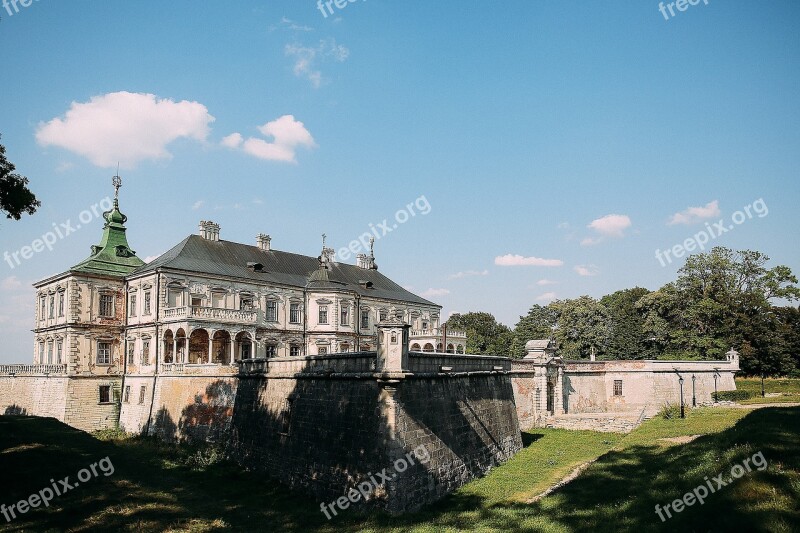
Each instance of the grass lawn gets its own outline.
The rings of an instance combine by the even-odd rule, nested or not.
[[[767,394],[780,394],[776,396],[761,397],[761,378],[737,378],[736,383],[737,389],[749,391],[753,396],[752,398],[738,402],[742,404],[779,403],[791,403],[796,402],[800,403],[800,379],[794,378],[766,378],[764,381],[764,389]]]
[[[214,462],[207,453],[163,445],[148,439],[120,439],[108,434],[103,441],[48,419],[0,416],[0,503],[11,504],[50,485],[49,479],[75,478],[77,472],[108,455],[116,471],[111,475],[94,478],[53,501],[50,507],[34,510],[7,524],[0,514],[0,529],[16,531],[104,530],[191,531],[472,531],[800,531],[800,408],[768,408],[754,411],[739,409],[692,409],[685,420],[650,419],[630,435],[543,429],[524,434],[526,447],[508,463],[418,513],[399,517],[342,513],[329,522],[319,510],[319,503],[291,491],[260,474],[246,472],[227,462]],[[722,472],[729,478],[730,467],[760,451],[769,463],[765,471],[754,470],[709,497],[703,506],[693,505],[662,524],[653,507],[668,503]],[[573,482],[534,503],[526,503],[581,464],[600,457]],[[662,439],[691,435],[705,435],[685,445]]]

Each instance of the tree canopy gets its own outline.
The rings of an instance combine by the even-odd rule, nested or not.
[[[16,168],[6,157],[6,148],[0,143],[0,212],[5,213],[8,219],[19,220],[24,213],[32,215],[41,204],[33,193],[28,188],[29,179],[14,172]]]
[[[525,316],[521,316],[513,331],[499,323],[489,313],[470,313],[451,317],[450,326],[468,331],[468,353],[506,353],[514,357],[523,357],[525,343],[532,339],[554,339],[561,355],[568,359],[587,358],[593,351],[599,359],[665,359],[720,360],[731,347],[740,351],[742,370],[750,375],[800,375],[800,308],[777,305],[776,301],[790,302],[800,299],[797,279],[787,266],[768,267],[769,257],[758,251],[735,251],[720,246],[707,252],[690,256],[678,272],[677,279],[652,292],[640,287],[616,291],[597,300],[589,296],[554,301],[547,305],[533,305]]]

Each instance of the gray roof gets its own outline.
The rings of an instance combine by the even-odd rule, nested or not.
[[[128,277],[135,277],[163,268],[237,278],[262,284],[273,284],[318,290],[345,290],[355,292],[362,296],[394,300],[434,306],[438,305],[410,292],[376,270],[363,269],[357,266],[343,263],[331,263],[329,271],[319,272],[319,258],[275,250],[266,251],[254,246],[222,240],[213,242],[198,235],[191,235],[151,262],[132,271]],[[248,263],[261,263],[263,271],[257,272],[248,267]],[[367,288],[364,282],[371,282],[371,288]]]

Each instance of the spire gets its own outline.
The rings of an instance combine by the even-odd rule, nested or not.
[[[100,243],[91,247],[91,255],[85,260],[72,268],[71,270],[117,276],[124,276],[145,263],[136,256],[134,251],[128,246],[125,224],[128,218],[119,210],[119,190],[122,185],[122,179],[116,174],[112,179],[112,184],[115,190],[115,195],[112,209],[103,213],[103,217],[106,222],[103,228],[103,235]]]

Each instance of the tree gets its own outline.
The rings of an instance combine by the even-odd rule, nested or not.
[[[559,320],[554,335],[559,350],[559,354],[566,359],[576,359],[587,358],[593,351],[597,355],[603,355],[606,351],[611,328],[611,322],[608,310],[600,302],[589,296],[584,295],[577,299],[557,300],[548,305],[556,311]]]
[[[513,342],[511,348],[512,357],[524,357],[524,345],[530,340],[539,339],[551,339],[559,317],[556,310],[548,306],[542,306],[535,303],[530,309],[526,316],[521,316],[513,332]]]
[[[465,331],[467,335],[466,353],[477,355],[483,354],[509,356],[512,339],[512,332],[508,327],[498,322],[492,314],[484,312],[470,312],[465,314],[456,313],[450,316],[446,324],[448,329]]]
[[[6,157],[6,148],[0,143],[0,211],[4,212],[8,219],[19,220],[24,212],[25,213],[32,215],[41,204],[27,186],[29,182],[27,178],[18,174],[14,173],[15,167]]]
[[[608,359],[646,359],[655,358],[654,345],[646,333],[644,327],[645,317],[641,310],[636,305],[639,300],[651,292],[646,289],[638,287],[631,289],[621,290],[600,299],[600,303],[609,311],[610,329],[605,355]]]

